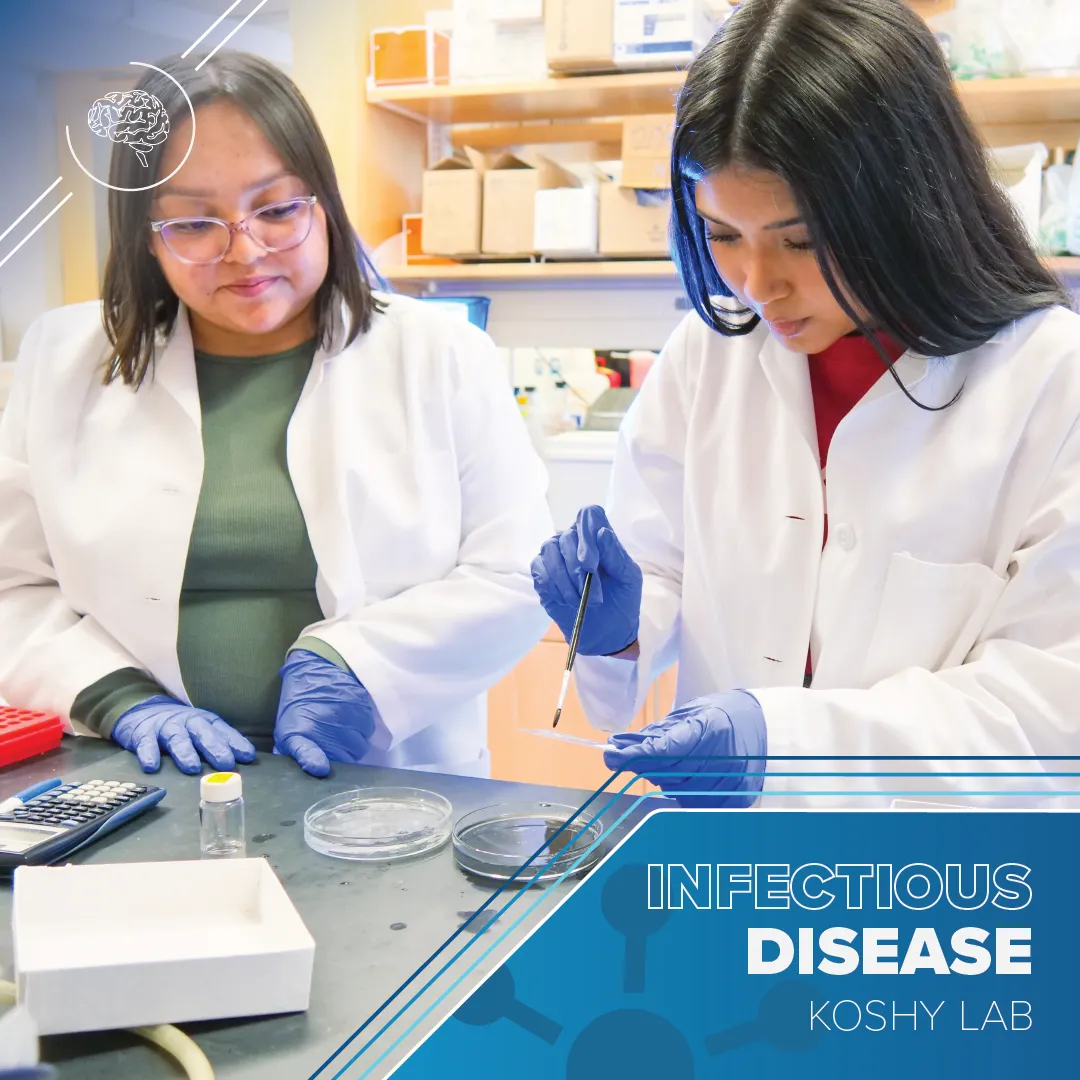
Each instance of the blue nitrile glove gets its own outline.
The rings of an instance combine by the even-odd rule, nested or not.
[[[202,767],[201,755],[216,771],[233,772],[237,763],[249,763],[255,759],[256,751],[251,742],[214,713],[189,706],[163,695],[156,695],[125,712],[117,721],[111,733],[112,739],[127,750],[134,752],[144,772],[155,772],[160,768],[162,747],[166,750],[182,773],[198,774]]]
[[[367,752],[370,738],[375,729],[375,704],[366,689],[352,673],[309,651],[298,649],[290,653],[280,672],[283,681],[274,733],[275,752],[293,757],[305,772],[321,778],[330,774],[330,760],[359,764]]]
[[[710,807],[748,807],[754,803],[763,785],[763,775],[749,776],[745,773],[765,773],[767,742],[766,722],[759,701],[746,690],[737,690],[701,697],[672,712],[665,719],[648,725],[638,731],[615,734],[609,740],[614,747],[604,752],[604,764],[613,771],[624,769],[643,774],[683,806]],[[666,772],[687,773],[727,773],[723,776],[664,776]],[[732,792],[729,796],[703,795],[695,799],[693,792]]]
[[[611,655],[621,652],[637,639],[643,579],[641,571],[617,538],[602,507],[590,506],[581,510],[574,525],[544,543],[531,568],[534,586],[544,608],[569,641],[572,635],[587,571],[594,574],[578,649],[581,655]]]

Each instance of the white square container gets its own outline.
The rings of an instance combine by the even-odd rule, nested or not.
[[[554,256],[584,256],[597,254],[599,235],[599,205],[597,188],[588,187],[560,188],[537,191],[535,197],[534,247],[538,253]]]
[[[43,1035],[304,1011],[308,1008],[315,943],[268,863],[260,858],[50,867],[19,867],[15,873],[12,923],[18,1002],[28,1008]]]

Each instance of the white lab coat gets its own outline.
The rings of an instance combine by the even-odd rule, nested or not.
[[[912,393],[927,406],[943,405],[964,387],[959,402],[939,413],[917,409],[886,373],[837,428],[827,462],[829,542],[822,551],[825,505],[807,360],[782,348],[762,325],[743,338],[723,338],[692,314],[676,331],[622,425],[609,498],[612,525],[645,574],[639,661],[580,657],[575,674],[587,715],[602,730],[625,730],[655,676],[678,660],[677,703],[736,687],[750,690],[764,707],[770,755],[1080,755],[1080,317],[1060,307],[1022,320],[976,350],[946,360],[903,356],[895,367]],[[960,791],[1080,790],[1079,781],[1015,780],[789,778],[778,773],[805,770],[1017,771],[1039,767],[1027,763],[769,762],[763,806],[890,805],[880,796],[858,800],[854,793],[915,790],[955,796]],[[813,686],[802,688],[808,644],[812,644]],[[844,793],[806,799],[802,791]]]
[[[496,351],[487,335],[415,300],[386,297],[389,308],[351,346],[318,351],[288,428],[287,461],[318,566],[316,590],[326,620],[305,629],[338,651],[372,695],[380,716],[367,763],[484,775],[487,771],[485,692],[539,640],[548,622],[533,592],[528,564],[553,527],[545,499],[546,473],[527,436]],[[203,471],[200,406],[189,325],[185,310],[141,390],[100,381],[107,343],[97,302],[56,309],[37,320],[25,335],[11,399],[0,423],[0,693],[16,704],[67,714],[78,693],[112,671],[128,667],[144,669],[181,702],[187,698],[177,656],[179,599]]]

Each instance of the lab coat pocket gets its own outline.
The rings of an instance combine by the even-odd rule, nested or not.
[[[987,566],[978,563],[942,564],[921,561],[904,552],[892,554],[876,624],[868,645],[863,671],[862,686],[869,686],[905,668],[918,667],[936,671],[961,665],[976,642],[1007,583]]]

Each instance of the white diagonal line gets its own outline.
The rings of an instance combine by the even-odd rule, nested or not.
[[[73,196],[73,192],[69,192],[65,197],[21,242],[6,256],[0,262],[0,268],[34,235],[53,215],[57,213],[66,202]]]
[[[181,58],[185,58],[230,14],[243,0],[235,0],[232,4],[181,56]]]
[[[234,34],[240,30],[243,26],[268,0],[262,0],[208,55],[196,66],[195,70],[198,71],[221,47],[225,45]]]
[[[0,236],[0,242],[44,199],[46,195],[62,181],[62,175],[40,195]]]

